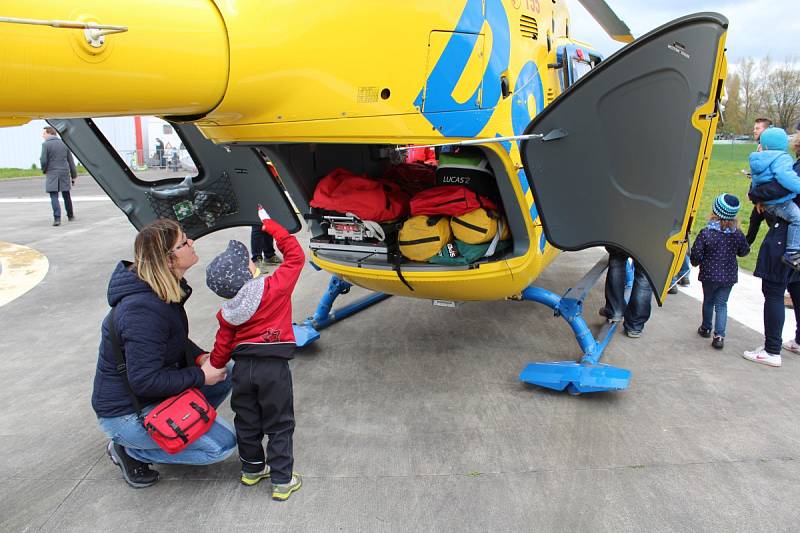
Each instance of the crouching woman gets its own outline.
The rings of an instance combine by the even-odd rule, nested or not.
[[[126,483],[137,488],[146,487],[158,482],[158,472],[150,468],[151,463],[202,465],[223,461],[236,447],[235,432],[230,424],[218,416],[210,430],[179,453],[172,455],[162,450],[150,437],[141,424],[131,397],[131,390],[135,393],[144,416],[164,399],[194,387],[199,388],[215,409],[230,393],[231,383],[225,368],[216,370],[188,336],[188,321],[184,306],[192,290],[183,278],[185,272],[199,261],[192,244],[175,221],[160,219],[144,227],[136,237],[134,245],[134,264],[124,261],[118,264],[110,279],[107,296],[109,303],[114,309],[112,325],[110,313],[102,323],[102,334],[91,402],[101,428],[109,438],[107,452],[112,461],[121,469]],[[112,339],[112,326],[116,331],[125,359],[130,390],[117,369],[118,365]],[[202,365],[193,364],[196,358]]]

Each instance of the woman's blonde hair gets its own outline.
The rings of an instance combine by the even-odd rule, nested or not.
[[[729,229],[734,231],[739,229],[739,222],[738,218],[728,219],[721,219],[719,216],[712,212],[709,217],[709,220],[714,221],[718,221],[720,224],[720,228],[723,230]]]
[[[167,303],[176,303],[181,301],[183,294],[180,284],[180,280],[175,276],[170,268],[170,258],[171,250],[181,235],[181,228],[177,222],[167,219],[159,219],[143,227],[136,237],[134,244],[134,271],[140,279],[149,285],[159,298]]]

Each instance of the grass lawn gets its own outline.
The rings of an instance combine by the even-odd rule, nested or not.
[[[30,169],[8,168],[0,168],[0,180],[13,178],[30,177],[39,177],[43,176],[41,170],[37,168]],[[77,170],[78,174],[86,174],[88,173],[83,165],[77,164]]]
[[[37,168],[31,169],[4,168],[0,168],[0,180],[5,179],[12,178],[25,177],[42,176],[41,170]]]
[[[741,172],[742,168],[749,171],[748,155],[755,150],[756,144],[752,144],[715,144],[712,151],[711,161],[694,224],[692,230],[692,235],[696,235],[704,226],[711,209],[712,202],[718,195],[724,192],[736,195],[740,200],[742,204],[739,215],[742,231],[747,232],[749,216],[753,206],[747,196],[750,184],[750,180]],[[753,272],[761,242],[767,231],[765,223],[762,228],[748,256],[739,259],[740,268]]]

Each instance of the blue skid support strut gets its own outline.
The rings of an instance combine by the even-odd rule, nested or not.
[[[319,331],[372,305],[390,297],[391,295],[379,292],[361,298],[332,312],[332,307],[335,300],[339,295],[348,293],[352,285],[334,274],[330,280],[326,293],[322,296],[314,316],[310,317],[301,324],[293,324],[297,347],[302,347],[312,343],[320,337]]]
[[[562,297],[548,290],[532,286],[524,290],[522,294],[523,300],[541,303],[553,309],[555,316],[563,317],[572,329],[583,353],[579,362],[567,361],[540,363],[531,363],[520,373],[520,379],[525,382],[560,391],[566,389],[573,394],[617,390],[628,388],[631,371],[598,362],[617,327],[618,323],[606,323],[595,338],[582,316],[582,304],[591,288],[605,271],[607,267],[607,260],[601,260],[572,288]]]

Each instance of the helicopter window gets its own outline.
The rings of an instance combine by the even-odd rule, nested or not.
[[[184,141],[173,126],[157,117],[149,116],[136,117],[100,118],[94,120],[97,127],[108,142],[115,150],[120,159],[138,179],[147,182],[157,182],[162,180],[188,176],[198,177],[197,165],[192,155],[186,148]]]
[[[594,63],[589,61],[572,58],[572,83],[576,82],[576,81],[582,77],[587,73],[594,67]]]

